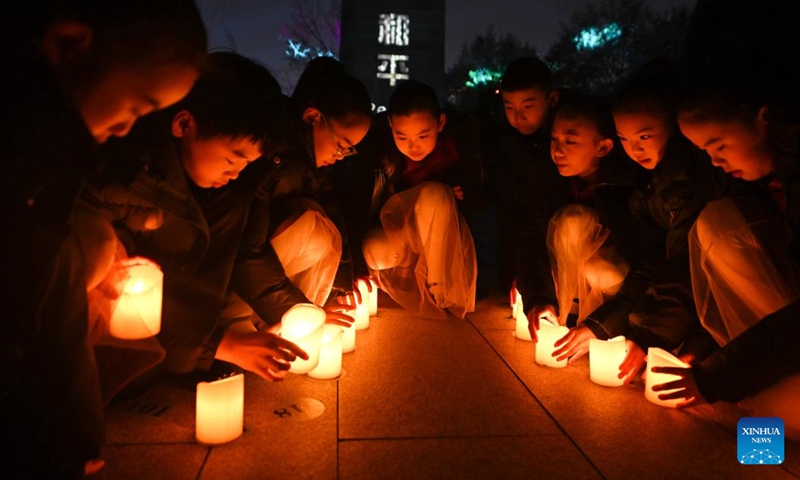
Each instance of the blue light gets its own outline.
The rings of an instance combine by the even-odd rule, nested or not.
[[[573,38],[577,50],[589,50],[598,48],[610,41],[619,38],[622,34],[621,28],[615,23],[611,23],[599,29],[595,27],[591,27],[583,30]]]
[[[499,81],[502,76],[502,72],[498,72],[483,68],[476,70],[471,70],[467,73],[471,79],[464,83],[468,87],[475,87],[488,84],[492,82]]]
[[[325,56],[328,57],[336,58],[332,51],[328,50],[324,50],[317,47],[312,50],[312,48],[304,46],[300,40],[296,42],[289,38],[285,39],[288,43],[288,47],[285,51],[286,55],[291,58],[300,59],[312,58]]]

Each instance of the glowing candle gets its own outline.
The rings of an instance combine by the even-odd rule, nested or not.
[[[650,347],[647,354],[647,364],[645,386],[645,396],[649,401],[662,406],[674,408],[677,404],[687,400],[684,398],[680,398],[669,400],[659,400],[658,395],[675,391],[676,390],[668,390],[656,392],[652,391],[653,386],[669,382],[681,378],[676,375],[652,372],[650,368],[658,366],[669,366],[687,368],[691,367],[670,353],[660,348]]]
[[[620,372],[619,367],[626,357],[627,351],[626,344],[624,336],[618,336],[609,340],[589,339],[590,380],[599,385],[612,387],[623,385],[624,379],[617,378]]]
[[[112,336],[122,339],[141,339],[151,337],[160,332],[162,303],[163,281],[163,272],[154,264],[140,264],[127,267],[128,280],[127,280],[110,319],[109,332]]]
[[[304,360],[298,357],[291,365],[289,372],[300,374],[307,373],[317,366],[319,359],[326,313],[322,308],[312,304],[303,303],[292,306],[284,315],[281,322],[281,335],[296,344],[308,354],[308,360]]]
[[[348,327],[339,327],[343,330],[342,341],[342,353],[348,353],[354,351],[356,347],[356,329],[355,325]],[[356,311],[356,306],[343,306],[343,307],[341,312],[355,319]]]
[[[528,326],[528,319],[524,312],[523,301],[521,294],[517,293],[515,302],[512,308],[513,317],[515,320],[515,337],[522,340],[533,341]]]
[[[361,298],[360,303],[357,300],[355,321],[354,325],[357,331],[358,330],[368,329],[370,320],[369,292],[367,291],[368,287],[366,281],[360,278],[357,283]]]
[[[553,344],[569,332],[569,327],[556,325],[545,318],[540,318],[539,325],[537,332],[537,340],[535,350],[535,360],[537,364],[555,368],[562,368],[566,366],[568,359],[558,361],[551,355],[556,349]]]
[[[342,338],[343,333],[341,327],[337,325],[325,325],[323,331],[322,346],[318,365],[308,373],[309,377],[320,379],[333,379],[337,377],[341,374],[342,366],[342,355],[343,351]]]
[[[229,442],[239,437],[243,431],[244,377],[242,373],[213,382],[201,382],[197,384],[196,403],[196,438],[199,443],[212,445]]]
[[[378,310],[378,289],[377,284],[373,279],[368,279],[372,287],[372,291],[369,294],[369,316],[377,316]]]

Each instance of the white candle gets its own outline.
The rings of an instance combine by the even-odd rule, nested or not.
[[[354,351],[356,347],[356,327],[354,324],[349,327],[339,327],[343,330],[342,341],[342,353],[348,353]],[[343,306],[342,311],[345,314],[355,319],[356,311],[356,306]]]
[[[112,336],[122,339],[141,339],[151,337],[160,332],[162,303],[163,281],[163,272],[154,264],[142,264],[127,267],[128,279],[118,300],[110,319],[109,332]]]
[[[680,360],[670,353],[660,348],[650,347],[647,354],[647,366],[645,379],[645,396],[649,401],[662,406],[674,408],[677,404],[687,400],[684,398],[680,398],[669,400],[660,400],[657,395],[673,392],[676,390],[668,390],[656,392],[652,391],[653,386],[679,379],[680,377],[672,374],[656,373],[651,371],[651,367],[662,366],[669,366],[687,368],[691,366]]]
[[[377,316],[378,310],[378,289],[377,284],[373,279],[369,279],[370,285],[371,283],[372,290],[369,294],[369,316]]]
[[[354,326],[357,330],[368,329],[370,321],[369,302],[369,292],[367,291],[368,287],[366,281],[362,279],[358,279],[357,286],[360,293],[361,301],[357,301],[356,310],[356,314]]]
[[[291,363],[290,372],[300,374],[307,373],[318,365],[326,314],[325,310],[313,304],[302,303],[292,306],[284,315],[281,322],[281,336],[293,342],[306,352],[309,357],[306,361],[298,357]]]
[[[590,376],[591,381],[599,385],[612,387],[624,385],[624,378],[618,378],[620,372],[619,367],[624,360],[627,354],[626,342],[624,336],[618,336],[609,340],[591,339],[589,341]]]
[[[325,325],[323,331],[323,335],[321,351],[318,365],[308,373],[309,377],[320,379],[332,379],[336,378],[341,374],[342,366],[342,355],[343,351],[342,338],[342,327],[337,325]]]
[[[553,344],[569,332],[569,328],[563,326],[555,325],[545,318],[540,318],[539,323],[539,328],[537,331],[537,340],[535,348],[535,360],[537,364],[555,368],[562,368],[567,365],[568,359],[558,361],[551,355],[556,349]]]
[[[211,445],[229,442],[239,437],[243,431],[244,377],[242,373],[224,379],[212,382],[201,382],[197,384],[196,399],[196,438],[199,443]]]
[[[528,319],[524,312],[524,306],[522,297],[517,292],[516,301],[513,306],[512,311],[515,322],[515,337],[522,340],[533,341],[528,326]]]

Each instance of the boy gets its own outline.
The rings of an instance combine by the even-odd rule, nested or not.
[[[550,131],[554,112],[561,94],[554,86],[550,69],[542,60],[534,57],[523,57],[514,60],[508,66],[501,80],[500,89],[509,126],[502,134],[489,156],[493,157],[495,173],[492,186],[496,200],[498,228],[498,249],[500,257],[500,285],[504,290],[513,292],[515,287],[522,295],[529,318],[541,314],[530,310],[530,306],[544,304],[544,298],[555,298],[549,273],[549,259],[546,253],[545,238],[549,221],[553,214],[570,199],[569,181],[560,175],[550,156]],[[521,226],[530,227],[531,237],[525,241],[539,247],[532,250],[542,254],[530,260],[544,269],[531,265],[530,271],[548,272],[546,277],[532,276],[518,279],[519,249],[523,242],[518,233]]]
[[[237,54],[223,51],[209,54],[208,65],[187,97],[172,108],[138,125],[127,139],[109,145],[105,153],[115,161],[115,167],[92,183],[82,198],[82,211],[101,215],[113,222],[127,254],[144,257],[157,263],[164,270],[164,297],[161,331],[157,338],[166,351],[164,369],[178,373],[209,369],[215,358],[230,361],[269,380],[277,379],[272,372],[282,372],[298,356],[306,355],[299,348],[272,333],[257,331],[246,337],[230,334],[228,322],[219,319],[236,259],[237,249],[253,197],[261,179],[259,170],[250,170],[242,175],[247,166],[261,157],[283,121],[284,98],[276,81],[265,67]],[[109,398],[137,372],[115,371],[109,376],[116,384],[105,387]]]
[[[382,135],[376,159],[379,163],[371,210],[375,229],[370,232],[362,245],[367,265],[383,290],[405,308],[417,314],[435,318],[444,316],[446,311],[460,318],[474,310],[476,292],[477,266],[475,247],[468,223],[469,216],[483,201],[479,159],[470,120],[456,115],[446,116],[440,107],[435,91],[428,85],[408,80],[397,87],[390,98],[385,121],[391,133]]]
[[[193,1],[161,2],[148,0],[140,2],[37,2],[24,6],[24,14],[4,17],[3,60],[11,67],[3,93],[4,110],[0,138],[4,174],[0,192],[7,228],[11,231],[2,258],[2,270],[15,281],[1,294],[8,324],[0,346],[3,384],[0,393],[0,452],[3,473],[12,477],[80,478],[103,465],[89,460],[98,458],[103,437],[102,412],[97,374],[87,336],[86,279],[82,255],[71,226],[71,209],[81,183],[101,165],[95,148],[111,136],[124,136],[138,117],[176,102],[190,90],[207,49],[206,30]]]

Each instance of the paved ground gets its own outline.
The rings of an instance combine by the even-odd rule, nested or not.
[[[373,317],[369,329],[357,332],[357,350],[343,355],[344,374],[337,380],[316,380],[304,375],[290,375],[284,382],[270,383],[248,373],[245,378],[244,435],[231,443],[210,448],[194,442],[195,394],[187,387],[165,381],[139,397],[114,404],[108,410],[108,436],[104,454],[107,464],[96,479],[376,479],[653,478],[800,478],[800,444],[786,441],[786,461],[781,466],[748,466],[737,464],[736,424],[743,413],[733,405],[720,404],[677,411],[655,405],[644,399],[642,382],[615,388],[598,386],[589,380],[589,363],[586,357],[566,369],[552,369],[535,365],[533,344],[516,338],[507,302],[499,296],[482,300],[468,320],[433,321],[413,318],[382,295],[378,317]]]

